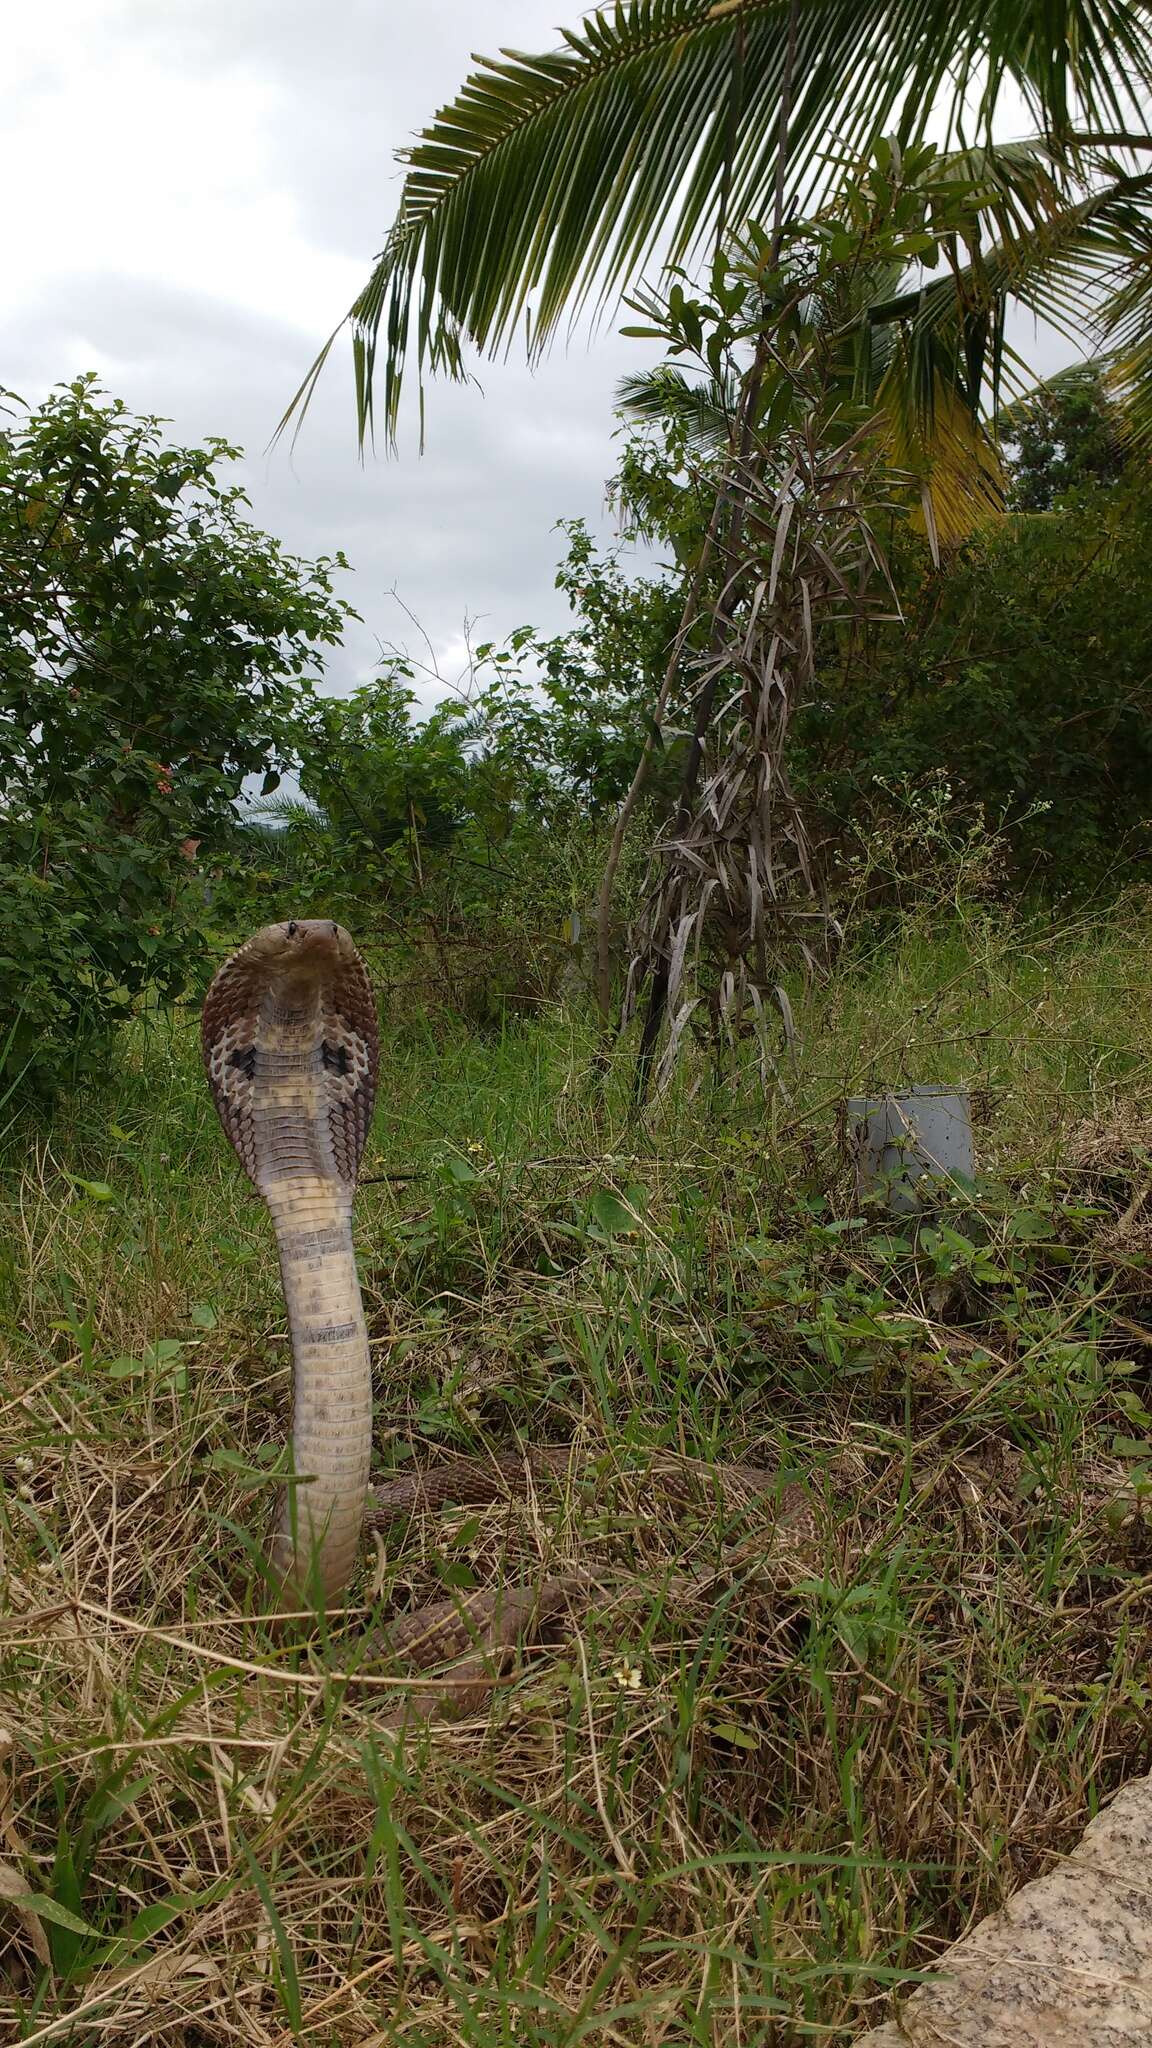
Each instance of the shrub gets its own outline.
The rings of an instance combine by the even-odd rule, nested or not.
[[[869,631],[825,657],[813,698],[796,723],[796,777],[834,850],[854,844],[889,809],[886,790],[904,791],[942,772],[960,803],[980,809],[990,830],[1003,833],[1011,856],[1004,880],[1014,893],[1035,889],[1058,898],[1121,885],[1152,847],[1152,619],[1146,598],[1148,556],[1152,545],[1152,487],[1138,474],[1120,484],[1079,493],[1054,512],[1015,516],[975,537],[938,571],[908,542],[900,567],[904,620]]]
[[[114,1023],[147,991],[169,1000],[203,973],[209,941],[204,863],[227,858],[236,830],[235,801],[246,778],[259,773],[271,789],[289,752],[292,714],[315,669],[317,648],[338,641],[345,609],[332,598],[329,562],[300,562],[246,521],[244,492],[216,475],[240,453],[218,438],[197,449],[167,446],[156,419],[135,417],[118,401],[106,401],[90,377],[58,389],[37,409],[10,402],[0,442],[0,1041],[8,1079],[50,1086],[93,1055]]]

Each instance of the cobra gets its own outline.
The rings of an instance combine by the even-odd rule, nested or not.
[[[276,1236],[293,1357],[292,1477],[280,1500],[269,1545],[269,1566],[285,1608],[335,1603],[355,1570],[364,1524],[454,1501],[483,1502],[570,1471],[569,1450],[545,1445],[517,1455],[456,1459],[369,1490],[373,1395],[368,1344],[352,1238],[353,1198],[377,1089],[380,1044],[368,971],[348,932],[332,921],[293,919],[262,928],[220,967],[203,1006],[203,1051],[210,1089],[226,1133],[270,1213]],[[427,1605],[395,1622],[367,1646],[372,1657],[417,1668],[450,1666],[451,1690],[418,1692],[403,1712],[473,1711],[491,1690],[501,1656],[531,1624],[570,1606],[588,1590],[581,1575],[560,1572],[532,1586],[510,1584]],[[811,1510],[804,1492],[771,1470],[735,1464],[704,1469],[707,1482],[744,1496],[774,1496],[778,1530],[811,1534]],[[672,1493],[692,1479],[682,1463],[661,1476]]]
[[[379,1054],[375,1006],[365,965],[347,931],[331,921],[293,919],[261,929],[220,967],[204,1003],[202,1041],[209,1086],[226,1133],[270,1213],[276,1236],[293,1356],[292,1479],[280,1498],[269,1546],[269,1565],[286,1608],[332,1604],[345,1588],[358,1558],[368,1499],[372,1411],[369,1349],[352,1239],[352,1201],[377,1089]],[[471,1709],[491,1686],[494,1656],[514,1641],[527,1622],[566,1604],[578,1582],[559,1574],[535,1588],[512,1586],[428,1605],[397,1623],[371,1647],[379,1657],[400,1655],[419,1669],[470,1656],[454,1666],[455,1687],[446,1704]],[[441,1475],[416,1475],[382,1490],[372,1505],[377,1516],[442,1499],[466,1495],[491,1498],[495,1482],[477,1461],[460,1460]],[[415,1703],[422,1710],[438,1702],[426,1695]]]

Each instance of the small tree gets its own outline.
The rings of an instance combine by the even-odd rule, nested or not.
[[[170,1000],[207,971],[203,861],[225,853],[236,825],[235,802],[246,778],[258,773],[271,788],[287,756],[290,714],[316,669],[318,648],[338,643],[347,609],[332,597],[329,560],[305,564],[247,522],[245,494],[216,475],[240,453],[219,438],[196,450],[165,445],[158,419],[135,417],[85,376],[31,410],[10,396],[0,455],[0,1047],[7,1075],[58,1082],[148,990]]]
[[[1105,367],[1097,362],[1078,363],[1044,382],[1002,414],[1001,431],[1009,446],[1009,502],[1013,510],[1025,512],[1049,511],[1067,493],[1078,488],[1115,484],[1123,473],[1131,448],[1127,446],[1123,411],[1109,391]]]
[[[632,301],[650,324],[626,331],[665,341],[671,360],[649,385],[651,407],[631,385],[630,410],[671,423],[679,461],[714,478],[711,517],[699,545],[653,721],[658,730],[679,669],[695,671],[692,730],[675,817],[656,847],[625,1000],[624,1021],[646,1000],[638,1066],[642,1091],[665,1023],[670,1027],[660,1075],[668,1077],[684,1027],[707,996],[715,1029],[731,1039],[747,1009],[753,1011],[768,1074],[765,1000],[780,998],[781,957],[790,950],[813,962],[823,915],[803,818],[789,785],[787,740],[792,719],[810,693],[822,644],[891,608],[885,564],[872,527],[902,502],[918,511],[937,554],[944,506],[953,538],[1000,503],[996,450],[962,407],[945,433],[952,395],[963,379],[981,383],[985,329],[996,317],[995,296],[978,321],[923,325],[913,305],[898,318],[891,293],[911,264],[937,265],[943,249],[979,254],[983,216],[999,210],[998,188],[985,167],[940,160],[931,144],[902,152],[884,140],[817,216],[786,223],[779,203],[771,229],[755,225],[714,259],[708,290],[692,291],[688,280]],[[935,392],[937,451],[881,402],[898,360],[904,377],[910,360]],[[606,1019],[610,995],[604,944],[616,856],[651,753],[646,747],[617,823],[600,897],[600,1004]],[[633,464],[628,482],[650,514],[649,473]],[[952,480],[933,494],[928,480],[944,470]],[[674,361],[691,364],[697,381],[686,379]]]

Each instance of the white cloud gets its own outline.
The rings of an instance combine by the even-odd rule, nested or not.
[[[221,434],[248,449],[246,476],[256,519],[301,554],[346,552],[356,569],[347,591],[365,618],[329,671],[332,687],[345,688],[370,672],[379,641],[405,636],[393,588],[447,652],[469,615],[493,638],[528,620],[555,631],[568,615],[554,582],[560,516],[579,514],[604,530],[603,480],[613,467],[611,400],[617,377],[644,361],[644,351],[608,331],[555,353],[532,375],[520,361],[482,366],[482,388],[437,386],[430,394],[428,452],[420,459],[411,433],[399,461],[358,460],[347,353],[338,345],[296,446],[264,451],[295,385],[363,282],[394,207],[399,176],[392,152],[459,87],[476,47],[551,47],[566,9],[552,0],[423,0],[419,10],[386,8],[377,0],[111,0],[59,0],[5,20],[6,123],[0,133],[0,188],[22,199],[5,210],[0,380],[30,398],[90,367],[135,410],[170,416],[175,439]]]
[[[347,350],[339,343],[296,445],[265,452],[280,415],[317,350],[362,284],[396,200],[395,149],[461,82],[476,44],[553,42],[553,0],[429,0],[405,20],[369,0],[323,9],[310,0],[191,0],[158,8],[153,0],[59,0],[48,13],[6,28],[7,125],[0,135],[2,189],[33,195],[6,217],[0,380],[31,398],[89,368],[134,409],[169,416],[175,439],[219,433],[247,448],[246,478],[256,519],[301,554],[346,552],[356,569],[346,588],[365,619],[330,666],[331,685],[344,689],[370,672],[379,642],[403,634],[393,586],[443,647],[472,615],[497,637],[528,619],[555,630],[568,614],[554,587],[558,517],[577,513],[601,522],[604,477],[612,466],[612,389],[637,352],[618,340],[557,354],[533,376],[521,362],[483,366],[482,387],[438,387],[431,396],[426,456],[409,432],[399,461],[358,460]]]
[[[324,306],[343,303],[356,288],[356,262],[315,243],[302,226],[295,193],[279,179],[276,130],[292,118],[286,84],[267,80],[253,60],[231,60],[223,37],[214,71],[183,75],[167,50],[136,45],[120,5],[52,9],[52,54],[28,34],[7,56],[6,121],[0,136],[0,173],[7,191],[23,190],[29,203],[5,210],[5,266],[8,309],[76,271],[100,272],[213,294],[225,301],[314,329]]]

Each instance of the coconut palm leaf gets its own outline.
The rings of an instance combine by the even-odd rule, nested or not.
[[[618,381],[615,396],[617,409],[625,418],[639,425],[654,426],[673,420],[690,448],[707,454],[728,446],[739,399],[737,380],[730,374],[722,383],[710,378],[693,379],[672,364],[662,364],[651,370],[631,374]]]
[[[288,792],[279,792],[270,796],[252,798],[240,815],[240,823],[245,829],[280,842],[288,831],[306,835],[325,832],[330,829],[330,821],[322,808],[303,795],[294,795]]]
[[[1145,214],[1128,224],[1127,246],[1119,262],[1115,288],[1104,307],[1100,320],[1101,347],[1111,356],[1111,384],[1123,403],[1125,421],[1134,446],[1147,451],[1152,445],[1152,216]]]
[[[871,305],[868,319],[878,327],[911,319],[924,330],[943,330],[956,320],[957,310],[1001,300],[1012,301],[1076,338],[1082,338],[1087,319],[1108,320],[1110,301],[1124,279],[1138,273],[1138,254],[1147,244],[1152,213],[1152,172],[1120,172],[1086,190],[1083,186],[1066,188],[1059,204],[1046,206],[1022,223],[1011,223],[1006,213],[998,217],[999,238],[979,252],[978,259]]]
[[[402,158],[407,167],[399,208],[369,282],[351,310],[361,437],[371,430],[378,367],[387,433],[394,436],[407,353],[414,346],[419,369],[461,374],[464,341],[492,355],[523,327],[532,353],[546,345],[565,315],[612,302],[656,253],[686,262],[715,234],[722,203],[731,222],[766,214],[776,171],[778,113],[794,4],[795,80],[787,145],[790,183],[806,194],[826,175],[829,136],[851,157],[888,127],[910,138],[943,98],[949,132],[979,79],[978,123],[986,125],[1004,80],[1014,79],[1048,133],[1067,132],[1077,111],[1092,126],[1143,130],[1140,97],[1152,82],[1151,0],[621,0],[617,7],[592,14],[549,55],[506,54],[482,64]],[[324,350],[289,411],[305,405],[328,350]]]
[[[1122,353],[1132,403],[1140,387],[1140,333],[1148,333],[1147,391],[1152,414],[1152,173],[1135,172],[1077,144],[1061,155],[1037,143],[982,153],[982,166],[998,195],[986,211],[996,237],[965,263],[910,290],[873,298],[866,311],[874,342],[864,356],[894,464],[919,477],[932,496],[924,501],[925,524],[943,540],[956,538],[995,509],[1001,485],[995,444],[979,422],[985,402],[996,415],[1003,387],[1019,395],[1034,383],[1027,363],[1006,344],[1005,311],[1014,304],[1059,328],[1082,349],[1105,343]],[[970,174],[974,166],[970,151],[961,162]]]

